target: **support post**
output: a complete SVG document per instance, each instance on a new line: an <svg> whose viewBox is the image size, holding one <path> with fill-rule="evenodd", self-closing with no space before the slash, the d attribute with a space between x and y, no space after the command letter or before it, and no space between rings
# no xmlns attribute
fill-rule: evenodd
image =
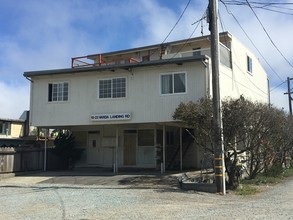
<svg viewBox="0 0 293 220"><path fill-rule="evenodd" d="M120 128L116 127L116 142L115 146L116 144L115 149L115 173L118 174L118 152L119 138L119 129Z"/></svg>
<svg viewBox="0 0 293 220"><path fill-rule="evenodd" d="M182 133L182 129L180 126L180 169L182 172L183 166L183 151L182 153L183 147L183 140Z"/></svg>
<svg viewBox="0 0 293 220"><path fill-rule="evenodd" d="M165 168L166 161L166 157L165 153L166 147L166 127L167 126L163 125L163 166L162 168L164 169L162 169L165 174L165 170L166 166Z"/></svg>
<svg viewBox="0 0 293 220"><path fill-rule="evenodd" d="M44 170L46 173L47 169L47 129L45 129L45 135L44 133L45 138L44 147Z"/></svg>
<svg viewBox="0 0 293 220"><path fill-rule="evenodd" d="M212 70L212 83L213 105L213 136L214 134L213 140L215 168L215 177L217 189L217 192L223 195L226 195L225 179L224 154L224 150L222 140L222 131L221 133L222 125L220 101L219 74L219 61L220 63L219 54L219 44L218 19L218 0L209 0L209 16L210 20L211 42L211 48Z"/></svg>

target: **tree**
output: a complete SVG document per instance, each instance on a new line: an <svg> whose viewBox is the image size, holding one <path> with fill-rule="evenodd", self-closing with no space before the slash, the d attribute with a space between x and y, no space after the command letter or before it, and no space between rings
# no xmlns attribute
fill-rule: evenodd
<svg viewBox="0 0 293 220"><path fill-rule="evenodd" d="M210 144L212 143L212 101L209 97L205 99L201 99L196 103L192 102L184 103L180 103L176 109L173 115L173 119L182 121L187 127L191 127L194 131L196 135L195 138L195 142L200 146L206 151L213 153L213 148Z"/></svg>
<svg viewBox="0 0 293 220"><path fill-rule="evenodd" d="M232 156L234 161L233 166L235 166L241 154L246 156L246 170L249 178L255 178L258 173L266 171L271 168L272 164L276 164L278 154L281 148L280 144L282 131L285 116L284 112L265 103L252 102L240 97L239 99L233 100L225 100L222 105L223 119L223 132L225 147L226 150L233 152L230 156Z"/></svg>
<svg viewBox="0 0 293 220"><path fill-rule="evenodd" d="M61 160L65 162L66 169L67 168L72 168L77 160L79 160L81 156L83 149L79 149L75 147L75 139L71 132L67 130L59 130L57 135L54 141L55 148L53 148L53 153L58 156Z"/></svg>
<svg viewBox="0 0 293 220"><path fill-rule="evenodd" d="M223 138L225 153L225 162L228 179L228 186L235 189L239 184L240 167L239 164L245 164L245 169L249 178L255 178L260 172L268 173L272 170L282 171L274 168L281 168L288 157L292 158L293 130L292 118L287 116L283 111L264 103L252 102L241 96L239 99L228 99L222 102ZM206 150L213 152L213 148L208 146L212 141L212 100L208 98L202 99L196 103L191 102L187 103L181 103L176 110L173 116L174 120L180 120L186 125L193 128L196 132L196 142Z"/></svg>

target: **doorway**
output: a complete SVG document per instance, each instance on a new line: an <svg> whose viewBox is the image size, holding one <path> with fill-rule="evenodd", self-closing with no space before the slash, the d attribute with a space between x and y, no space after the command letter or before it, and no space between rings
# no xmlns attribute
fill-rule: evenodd
<svg viewBox="0 0 293 220"><path fill-rule="evenodd" d="M123 153L124 157L123 163L124 161L124 165L136 165L136 154L137 138L137 134L136 130L130 130L124 132L124 148Z"/></svg>
<svg viewBox="0 0 293 220"><path fill-rule="evenodd" d="M100 132L96 131L94 132L89 132L88 135L88 139L87 156L87 164L92 165L100 164L101 162L101 151L100 136Z"/></svg>

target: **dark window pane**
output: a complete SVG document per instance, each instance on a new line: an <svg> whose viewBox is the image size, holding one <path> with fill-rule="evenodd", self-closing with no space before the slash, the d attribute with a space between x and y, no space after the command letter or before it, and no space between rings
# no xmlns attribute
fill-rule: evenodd
<svg viewBox="0 0 293 220"><path fill-rule="evenodd" d="M185 77L185 73L181 73L179 74L174 74L174 93L182 93L186 92Z"/></svg>
<svg viewBox="0 0 293 220"><path fill-rule="evenodd" d="M161 78L161 93L164 94L169 94L173 93L172 89L173 85L171 84L173 84L172 80L172 76L171 74L169 75L162 75Z"/></svg>

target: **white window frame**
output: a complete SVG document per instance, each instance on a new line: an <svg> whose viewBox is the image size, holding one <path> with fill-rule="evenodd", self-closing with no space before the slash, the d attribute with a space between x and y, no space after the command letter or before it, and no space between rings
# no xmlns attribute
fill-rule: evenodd
<svg viewBox="0 0 293 220"><path fill-rule="evenodd" d="M187 72L183 71L178 72L164 73L160 74L160 87L159 85L160 90L160 94L166 96L164 95L169 95L186 94L187 92ZM174 76L178 74L184 74L185 78L185 83L184 81L185 88L185 92L175 92L174 89L175 88L174 85L175 83ZM168 76L166 75L171 75L172 77L172 92L170 93L161 93L163 92L162 89L163 89L162 86L162 77L164 76Z"/></svg>
<svg viewBox="0 0 293 220"><path fill-rule="evenodd" d="M70 85L69 81L60 81L58 82L49 82L48 85L48 102L51 103L64 102L68 102L69 100L69 95ZM57 86L57 93L56 97L55 97L53 89L54 86ZM66 90L65 92L64 85L67 84L67 92ZM65 97L66 91L67 93L67 98L65 99L66 95ZM51 86L51 90L50 88Z"/></svg>
<svg viewBox="0 0 293 220"><path fill-rule="evenodd" d="M246 58L246 63L247 71L248 73L253 74L253 60L252 59L248 54Z"/></svg>
<svg viewBox="0 0 293 220"><path fill-rule="evenodd" d="M97 96L98 100L116 99L123 99L127 98L127 77L123 76L121 77L105 78L99 79L97 85L98 89L97 94L98 92ZM113 97L113 89L114 91L113 84L113 80L115 80L116 79L124 79L125 81L125 96L119 97ZM110 97L100 97L100 81L105 81L107 80L111 80L111 92Z"/></svg>

